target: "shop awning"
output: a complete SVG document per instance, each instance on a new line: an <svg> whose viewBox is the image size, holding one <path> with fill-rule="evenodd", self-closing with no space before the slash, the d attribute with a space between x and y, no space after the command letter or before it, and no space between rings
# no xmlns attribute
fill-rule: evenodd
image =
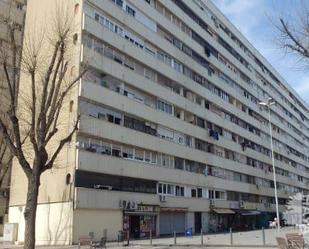
<svg viewBox="0 0 309 249"><path fill-rule="evenodd" d="M172 207L161 207L160 210L162 212L187 212L188 210L188 208Z"/></svg>
<svg viewBox="0 0 309 249"><path fill-rule="evenodd" d="M211 210L218 214L235 214L235 212L233 210L225 208L214 208Z"/></svg>
<svg viewBox="0 0 309 249"><path fill-rule="evenodd" d="M253 210L236 210L236 214L237 213L243 216L249 216L258 215L262 212L254 210Z"/></svg>

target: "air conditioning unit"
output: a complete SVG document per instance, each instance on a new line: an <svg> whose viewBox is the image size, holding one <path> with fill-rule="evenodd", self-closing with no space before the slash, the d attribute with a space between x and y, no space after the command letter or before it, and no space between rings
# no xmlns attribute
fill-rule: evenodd
<svg viewBox="0 0 309 249"><path fill-rule="evenodd" d="M160 202L166 202L166 196L162 195L160 195L159 198Z"/></svg>

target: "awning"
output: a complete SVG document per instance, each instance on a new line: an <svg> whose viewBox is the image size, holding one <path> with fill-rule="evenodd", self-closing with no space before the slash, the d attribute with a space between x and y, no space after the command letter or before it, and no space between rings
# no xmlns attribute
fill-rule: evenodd
<svg viewBox="0 0 309 249"><path fill-rule="evenodd" d="M246 213L244 213L240 215L247 216L254 215L258 215L262 212L256 211L249 211Z"/></svg>
<svg viewBox="0 0 309 249"><path fill-rule="evenodd" d="M260 211L252 210L235 210L236 212L237 213L243 216L249 216L258 215L262 213Z"/></svg>
<svg viewBox="0 0 309 249"><path fill-rule="evenodd" d="M235 212L233 210L225 208L214 208L211 210L218 214L235 214Z"/></svg>
<svg viewBox="0 0 309 249"><path fill-rule="evenodd" d="M161 207L160 210L162 212L187 212L188 210L188 208L172 207Z"/></svg>

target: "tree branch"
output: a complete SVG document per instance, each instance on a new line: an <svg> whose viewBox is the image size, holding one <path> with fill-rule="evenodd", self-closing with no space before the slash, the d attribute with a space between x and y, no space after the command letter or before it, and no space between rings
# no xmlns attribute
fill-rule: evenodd
<svg viewBox="0 0 309 249"><path fill-rule="evenodd" d="M78 130L79 118L78 116L77 121L76 120L74 127L68 136L60 141L60 142L57 149L56 150L50 160L41 171L42 173L47 170L52 168L56 159L61 151L64 145L70 141L71 141L73 134Z"/></svg>

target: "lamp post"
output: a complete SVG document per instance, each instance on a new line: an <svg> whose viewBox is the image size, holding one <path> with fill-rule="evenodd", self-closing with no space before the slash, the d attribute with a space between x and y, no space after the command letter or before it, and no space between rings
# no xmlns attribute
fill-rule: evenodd
<svg viewBox="0 0 309 249"><path fill-rule="evenodd" d="M275 163L274 159L273 140L272 134L271 115L271 111L270 107L275 104L275 102L272 98L268 98L267 102L260 102L259 105L264 106L268 109L269 130L271 147L272 169L273 167L273 178L274 184L275 196L276 212L277 222L277 226L278 232L280 229L280 224L279 209L278 202L277 185L276 178Z"/></svg>

